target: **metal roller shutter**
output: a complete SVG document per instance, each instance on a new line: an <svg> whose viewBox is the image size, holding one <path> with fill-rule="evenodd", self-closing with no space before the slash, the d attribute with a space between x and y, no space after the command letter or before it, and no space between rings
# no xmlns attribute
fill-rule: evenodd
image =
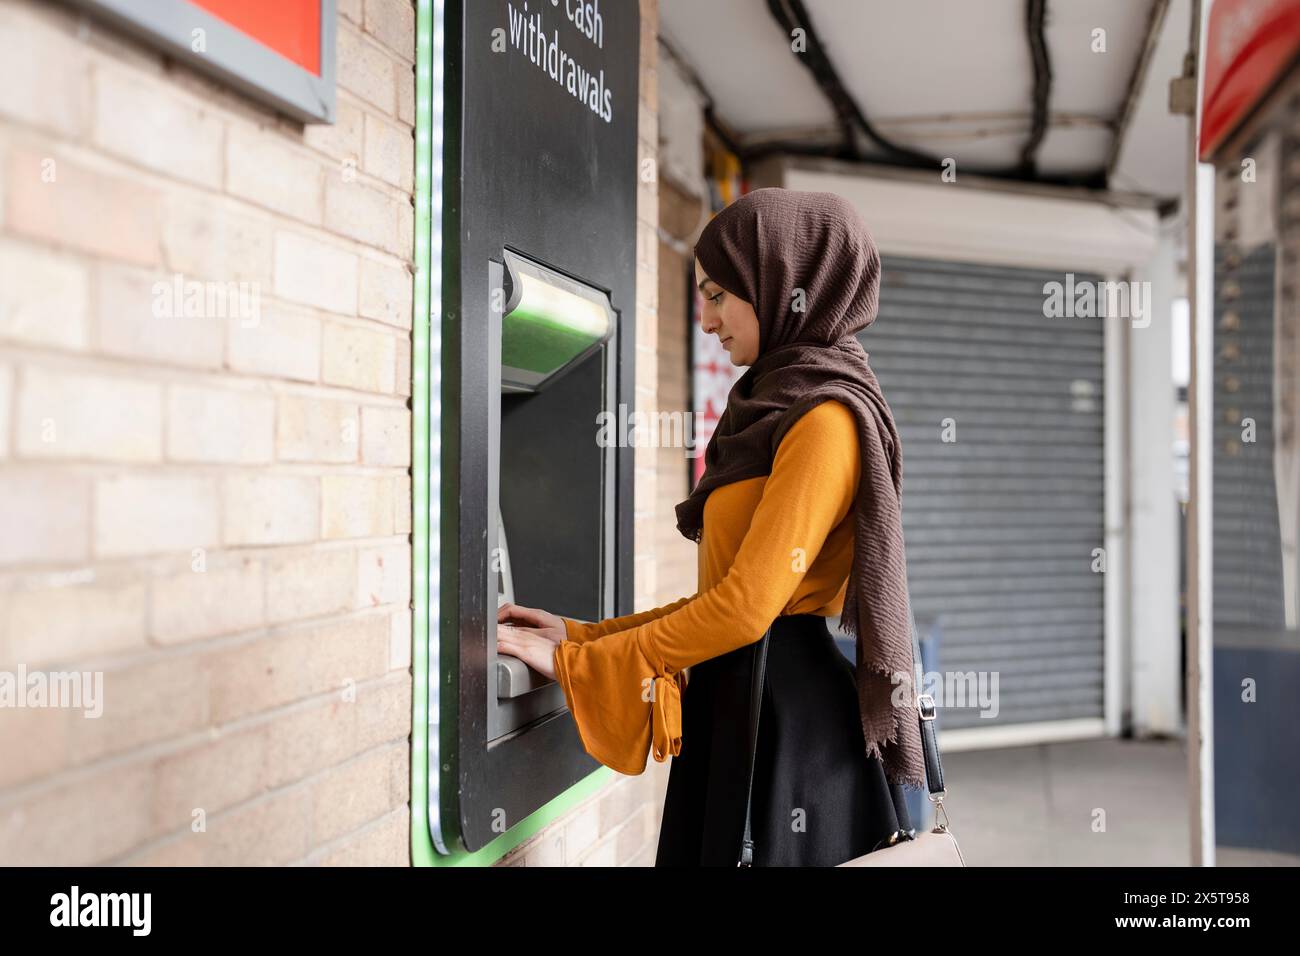
<svg viewBox="0 0 1300 956"><path fill-rule="evenodd" d="M1104 319L1044 317L1044 284L1065 279L1053 271L884 256L879 319L860 336L897 420L904 451L904 523L912 600L918 621L938 617L942 634L939 670L946 674L998 672L996 718L981 717L978 698L961 708L944 699L943 728L954 729L1103 716L1103 575L1092 571L1093 551L1104 544ZM944 419L954 420L956 441L943 441ZM1095 282L1101 277L1077 272L1074 282Z"/></svg>
<svg viewBox="0 0 1300 956"><path fill-rule="evenodd" d="M1262 244L1245 255L1221 242L1216 245L1216 320L1214 336L1213 505L1213 610L1216 644L1230 643L1247 634L1286 627L1283 590L1282 547L1275 466L1274 331L1276 245ZM1254 444L1243 443L1243 422L1247 417L1255 420Z"/></svg>

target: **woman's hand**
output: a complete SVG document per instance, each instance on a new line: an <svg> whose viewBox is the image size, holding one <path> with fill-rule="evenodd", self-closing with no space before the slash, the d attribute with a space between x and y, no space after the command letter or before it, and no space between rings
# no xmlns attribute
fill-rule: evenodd
<svg viewBox="0 0 1300 956"><path fill-rule="evenodd" d="M497 652L518 658L531 668L551 680L557 679L554 661L557 644L565 638L562 628L557 639L554 635L554 629L519 627L499 622L497 630Z"/></svg>
<svg viewBox="0 0 1300 956"><path fill-rule="evenodd" d="M558 630L560 634L559 640L566 640L567 634L561 617L545 610L508 603L499 606L497 621L502 624L520 625L532 628Z"/></svg>

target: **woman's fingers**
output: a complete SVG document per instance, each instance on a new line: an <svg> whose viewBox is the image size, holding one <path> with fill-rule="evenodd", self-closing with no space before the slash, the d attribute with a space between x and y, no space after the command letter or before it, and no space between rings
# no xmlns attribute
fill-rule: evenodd
<svg viewBox="0 0 1300 956"><path fill-rule="evenodd" d="M509 603L501 606L498 610L498 623L510 623L542 629L558 629L562 635L556 640L562 640L567 638L563 618L543 609L524 606Z"/></svg>
<svg viewBox="0 0 1300 956"><path fill-rule="evenodd" d="M498 636L505 634L512 636L523 634L544 639L552 643L558 643L567 640L567 632L563 627L539 626L534 626L523 624L513 621L498 621Z"/></svg>
<svg viewBox="0 0 1300 956"><path fill-rule="evenodd" d="M545 626L534 629L532 633L553 643L559 643L567 640L567 631L562 627Z"/></svg>
<svg viewBox="0 0 1300 956"><path fill-rule="evenodd" d="M519 622L532 626L540 626L544 623L543 618L544 612L538 609L508 603L501 606L498 611L498 623Z"/></svg>
<svg viewBox="0 0 1300 956"><path fill-rule="evenodd" d="M537 635L532 631L504 625L498 629L497 647L499 653L504 653L516 657L544 676L555 680L556 675L554 665L555 643Z"/></svg>

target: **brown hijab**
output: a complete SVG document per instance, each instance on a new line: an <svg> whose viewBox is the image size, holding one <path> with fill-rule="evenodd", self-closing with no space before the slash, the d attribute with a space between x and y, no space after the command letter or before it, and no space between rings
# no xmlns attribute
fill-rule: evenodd
<svg viewBox="0 0 1300 956"><path fill-rule="evenodd" d="M851 204L834 193L762 188L749 192L718 213L704 229L693 251L710 279L753 305L760 328L758 357L732 386L725 409L705 451L705 473L690 495L676 507L679 531L694 542L701 539L704 501L715 487L770 473L778 442L803 413L829 398L844 402L857 418L862 472L856 499L854 552L840 628L857 639L856 679L867 755L881 758L889 783L924 789L924 764L915 700L911 620L901 519L902 454L894 419L855 333L874 322L878 306L881 260L866 226ZM895 687L907 689L895 703Z"/></svg>

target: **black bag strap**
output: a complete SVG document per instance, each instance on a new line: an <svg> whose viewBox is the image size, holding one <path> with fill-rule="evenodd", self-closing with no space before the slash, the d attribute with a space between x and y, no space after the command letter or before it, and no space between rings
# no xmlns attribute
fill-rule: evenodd
<svg viewBox="0 0 1300 956"><path fill-rule="evenodd" d="M759 718L761 713L762 693L764 684L767 652L771 633L770 624L755 650L753 657L753 677L751 686L749 768L748 774L745 821L741 855L738 866L752 866L753 854L753 843L751 827L751 810L753 781L758 735Z"/></svg>
<svg viewBox="0 0 1300 956"><path fill-rule="evenodd" d="M913 651L914 687L917 691L916 698L928 788L930 795L940 794L937 802L940 806L945 790L935 727L935 703L932 695L920 693L923 682L918 630L913 613L910 620ZM744 832L738 867L752 866L754 846L751 824L753 778L757 752L758 729L765 675L767 653L771 630L769 626L755 649L753 660L750 715L750 752Z"/></svg>

